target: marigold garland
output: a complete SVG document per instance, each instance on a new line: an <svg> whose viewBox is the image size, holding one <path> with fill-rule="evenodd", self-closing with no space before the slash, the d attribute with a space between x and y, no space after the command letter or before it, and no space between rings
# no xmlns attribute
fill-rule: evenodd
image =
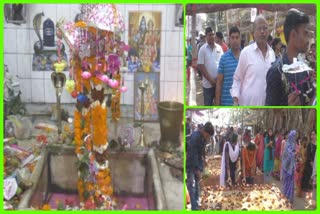
<svg viewBox="0 0 320 214"><path fill-rule="evenodd" d="M121 115L120 102L120 98L121 94L119 90L117 89L113 89L114 96L112 97L111 104L111 110L112 114L111 116L113 121L115 122L119 120ZM121 82L121 76L118 72L118 74L115 74L114 79L116 79L119 83L119 87L121 87L120 80Z"/></svg>
<svg viewBox="0 0 320 214"><path fill-rule="evenodd" d="M42 208L42 210L48 211L51 210L51 206L48 204L44 204Z"/></svg>
<svg viewBox="0 0 320 214"><path fill-rule="evenodd" d="M89 111L85 114L87 115L82 116L84 117L84 127L83 132L86 136L87 135L91 133L91 111Z"/></svg>
<svg viewBox="0 0 320 214"><path fill-rule="evenodd" d="M80 151L79 152L79 147L81 147L83 143L82 139L82 135L81 124L82 116L80 112L76 110L74 113L74 127L75 143L76 147L77 151L76 151L78 155Z"/></svg>
<svg viewBox="0 0 320 214"><path fill-rule="evenodd" d="M87 24L83 21L79 21L75 23L75 27L78 28L83 28L87 27Z"/></svg>
<svg viewBox="0 0 320 214"><path fill-rule="evenodd" d="M82 201L83 203L84 199L84 195L83 197L84 189L84 184L83 180L79 178L78 181L77 185L78 189L79 197L80 197L80 201Z"/></svg>
<svg viewBox="0 0 320 214"><path fill-rule="evenodd" d="M81 78L82 70L80 63L78 63L80 62L76 63L75 68L75 90L78 92L82 92L82 86L81 81L82 83L81 79L82 80Z"/></svg>
<svg viewBox="0 0 320 214"><path fill-rule="evenodd" d="M75 151L78 155L81 161L88 161L88 167L90 164L90 173L95 173L82 180L79 177L77 186L81 202L84 202L84 208L93 209L97 206L102 203L106 209L111 208L110 201L106 200L107 196L112 196L113 192L111 181L110 171L108 167L107 156L104 155L105 149L108 143L107 109L104 103L99 99L93 98L91 90L94 86L106 84L97 76L106 74L108 66L103 54L95 56L87 57L84 59L90 66L85 70L92 74L91 78L87 79L82 79L83 63L78 55L74 57L74 64L75 96L82 92L91 102L81 103L77 104L78 109L74 113ZM119 87L113 90L113 96L111 102L112 121L120 120L120 100L121 96L119 89L121 86L121 76L119 72L112 77L119 82ZM113 53L115 46L110 41L113 37L113 32L99 32L100 38L105 37L105 54ZM84 21L80 21L75 24L75 28L80 28L88 30L92 34L94 39L98 29L88 26ZM101 150L104 154L101 155ZM84 112L84 106L86 109Z"/></svg>
<svg viewBox="0 0 320 214"><path fill-rule="evenodd" d="M102 146L107 144L107 124L106 120L107 116L107 108L104 108L100 105L96 105L98 106L93 107L91 111L92 112L93 136L93 144L96 146Z"/></svg>

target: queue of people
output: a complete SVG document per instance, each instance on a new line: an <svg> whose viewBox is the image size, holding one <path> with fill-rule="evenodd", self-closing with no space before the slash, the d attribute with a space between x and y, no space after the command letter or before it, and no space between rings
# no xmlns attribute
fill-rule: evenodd
<svg viewBox="0 0 320 214"><path fill-rule="evenodd" d="M205 29L205 36L201 35L203 40L204 36L207 42L198 46L197 69L201 73L204 104L206 106L218 105L227 106L235 105L248 106L262 106L313 105L315 104L315 74L316 64L315 44L309 44L309 37L308 33L309 21L309 17L304 13L295 9L291 9L285 18L284 23L284 33L287 46L284 46L279 38L270 38L267 19L262 15L257 16L253 24L253 33L254 39L247 47L241 48L241 33L237 27L231 27L229 30L229 48L223 41L223 36L221 32L214 32L210 26ZM297 58L310 66L314 70L310 72L303 72L298 75L299 81L297 82L292 80L292 75L286 73L283 69L283 65L294 65ZM300 80L307 80L302 83Z"/></svg>

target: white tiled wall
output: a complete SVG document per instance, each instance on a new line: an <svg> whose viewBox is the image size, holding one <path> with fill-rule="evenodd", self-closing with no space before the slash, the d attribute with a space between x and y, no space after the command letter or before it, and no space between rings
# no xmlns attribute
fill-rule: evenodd
<svg viewBox="0 0 320 214"><path fill-rule="evenodd" d="M4 63L8 65L9 71L19 76L22 93L22 101L29 103L54 103L56 100L55 93L50 78L51 72L32 71L32 67L33 45L38 39L33 29L33 18L37 13L44 12L45 17L42 17L42 22L49 17L55 24L62 16L68 21L73 21L75 16L79 11L80 5L76 4L27 4L27 23L20 26L6 23L4 23ZM160 86L160 101L167 101L167 100L183 102L183 27L176 27L174 22L175 16L175 4L146 4L142 5L136 4L121 4L116 6L123 16L126 24L126 30L122 38L128 43L128 15L130 11L160 11L162 20L161 43L161 57ZM124 74L125 84L129 89L122 97L122 104L133 105L133 101L134 74ZM65 90L61 96L62 103L71 103L76 102ZM42 30L40 34L42 37ZM68 49L66 45L67 53Z"/></svg>

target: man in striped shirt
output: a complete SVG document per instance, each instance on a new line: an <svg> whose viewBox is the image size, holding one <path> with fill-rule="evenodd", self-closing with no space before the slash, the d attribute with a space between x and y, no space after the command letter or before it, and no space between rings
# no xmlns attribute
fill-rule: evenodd
<svg viewBox="0 0 320 214"><path fill-rule="evenodd" d="M236 27L232 27L229 31L229 42L231 47L221 58L219 64L217 81L217 85L215 97L215 103L218 107L219 105L226 106L232 106L233 104L233 99L230 93L230 90L232 86L234 73L237 67L238 63L239 56L241 51L240 40L240 32L238 28Z"/></svg>

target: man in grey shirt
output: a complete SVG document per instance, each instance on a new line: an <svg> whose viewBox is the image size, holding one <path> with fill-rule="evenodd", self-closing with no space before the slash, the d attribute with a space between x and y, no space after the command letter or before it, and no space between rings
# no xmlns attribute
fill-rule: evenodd
<svg viewBox="0 0 320 214"><path fill-rule="evenodd" d="M218 72L218 67L220 59L223 53L223 51L220 45L214 43L214 33L211 27L207 27L205 30L206 38L206 43L200 48L198 56L198 62L197 60L198 67L201 72L203 77L202 84L203 88L204 104L205 106L209 106L213 105L213 102L215 94L215 90Z"/></svg>

